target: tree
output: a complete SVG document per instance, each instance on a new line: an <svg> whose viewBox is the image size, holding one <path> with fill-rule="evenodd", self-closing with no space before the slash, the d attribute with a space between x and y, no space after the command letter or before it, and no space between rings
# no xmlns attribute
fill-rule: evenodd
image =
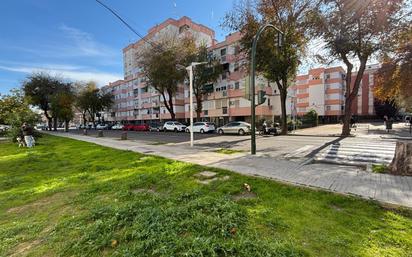
<svg viewBox="0 0 412 257"><path fill-rule="evenodd" d="M362 1L354 0L325 0L320 8L312 10L311 14L312 28L315 36L320 38L326 42L326 48L330 57L339 59L344 62L346 69L346 74L345 107L342 131L342 135L346 136L350 134L350 128L351 110L352 102L356 99L367 62L373 56L386 51L391 48L398 33L402 30L407 19L405 15L407 11L404 0L366 0ZM359 69L354 81L352 81L352 73L355 61L359 63Z"/></svg>
<svg viewBox="0 0 412 257"><path fill-rule="evenodd" d="M374 107L376 115L381 118L382 118L385 116L391 117L395 117L398 113L399 108L398 107L395 100L393 99L389 99L383 100L375 99L374 103Z"/></svg>
<svg viewBox="0 0 412 257"><path fill-rule="evenodd" d="M9 95L3 95L0 99L0 122L7 124L11 126L9 133L14 141L19 134L22 123L26 123L33 126L40 120L40 115L36 113L31 109L29 104L24 96L23 92L20 90L12 90Z"/></svg>
<svg viewBox="0 0 412 257"><path fill-rule="evenodd" d="M207 64L201 64L194 67L193 72L193 93L195 97L196 101L196 118L198 122L200 119L201 113L203 109L202 100L204 95L209 92L205 86L212 83L216 82L223 70L222 66L218 60L214 56L210 56L207 46L203 45L200 45L192 58L192 62L207 62Z"/></svg>
<svg viewBox="0 0 412 257"><path fill-rule="evenodd" d="M91 81L84 85L80 91L77 96L76 105L78 109L82 112L84 124L86 123L86 114L88 114L91 122L92 122L94 127L96 126L95 121L95 117L102 111L106 109L111 107L113 103L113 95L110 93L104 93L97 87L95 83Z"/></svg>
<svg viewBox="0 0 412 257"><path fill-rule="evenodd" d="M73 91L72 86L70 83L65 83L53 96L51 102L51 113L52 111L54 117L56 117L56 121L58 119L64 122L65 126L65 130L67 133L68 129L69 122L74 116L74 107L75 95Z"/></svg>
<svg viewBox="0 0 412 257"><path fill-rule="evenodd" d="M398 105L408 108L411 108L412 104L412 33L412 25L409 25L405 31L399 34L397 42L393 52L385 54L382 58L382 64L379 70L378 70L375 84L374 93L376 98L382 101L390 101L395 100Z"/></svg>
<svg viewBox="0 0 412 257"><path fill-rule="evenodd" d="M30 75L23 84L23 89L25 97L26 96L29 103L40 108L43 112L48 121L48 126L50 131L52 128L52 124L53 116L51 112L51 103L53 96L58 90L62 84L59 78L53 77L46 73L35 73Z"/></svg>
<svg viewBox="0 0 412 257"><path fill-rule="evenodd" d="M161 94L165 108L169 111L172 120L175 120L176 116L174 109L173 97L175 97L178 90L178 85L184 81L186 77L186 71L184 68L188 63L190 56L193 56L195 45L193 38L183 38L169 37L165 36L158 41L155 47L148 46L147 48L142 51L140 62L147 80L147 84L152 87Z"/></svg>
<svg viewBox="0 0 412 257"><path fill-rule="evenodd" d="M280 51L277 45L276 34L273 30L267 30L262 35L257 46L256 59L256 70L268 80L271 82L275 82L280 92L281 108L282 135L287 133L287 124L286 105L287 93L290 82L296 75L300 57L304 54L307 40L306 25L306 16L309 10L316 7L321 0L284 0L280 1L264 0L252 0L243 2L235 6L234 10L226 15L224 25L233 30L240 31L242 35L241 43L243 52L250 55L252 46L252 41L258 30L262 25L269 23L276 26L284 32L284 41Z"/></svg>

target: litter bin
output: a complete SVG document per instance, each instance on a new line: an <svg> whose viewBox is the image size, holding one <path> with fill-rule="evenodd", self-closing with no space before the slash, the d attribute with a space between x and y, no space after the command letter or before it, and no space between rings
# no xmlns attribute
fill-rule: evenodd
<svg viewBox="0 0 412 257"><path fill-rule="evenodd" d="M389 121L391 120L387 121L386 122L386 129L389 133L389 129L390 131L392 129L393 121Z"/></svg>

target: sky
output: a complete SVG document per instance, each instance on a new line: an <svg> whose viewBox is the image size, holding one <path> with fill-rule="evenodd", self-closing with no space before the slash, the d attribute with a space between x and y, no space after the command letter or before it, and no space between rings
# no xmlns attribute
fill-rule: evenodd
<svg viewBox="0 0 412 257"><path fill-rule="evenodd" d="M10 89L20 87L25 78L33 72L45 71L63 78L74 81L83 80L94 80L101 86L119 79L123 79L122 49L129 44L140 39L111 14L94 0L1 0L0 5L0 58L0 94L6 94ZM136 30L141 34L145 35L150 28L162 22L168 18L179 18L183 16L189 16L195 22L203 24L215 30L217 40L221 41L229 31L223 29L220 25L225 14L233 5L233 0L100 0L116 11Z"/></svg>

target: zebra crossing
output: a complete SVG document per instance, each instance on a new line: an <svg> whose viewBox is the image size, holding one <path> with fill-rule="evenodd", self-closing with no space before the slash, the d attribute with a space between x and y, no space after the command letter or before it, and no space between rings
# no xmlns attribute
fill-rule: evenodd
<svg viewBox="0 0 412 257"><path fill-rule="evenodd" d="M355 165L380 164L390 164L394 156L396 144L396 141L388 141L365 138L346 138L327 147L315 155L314 159L317 161L333 163Z"/></svg>

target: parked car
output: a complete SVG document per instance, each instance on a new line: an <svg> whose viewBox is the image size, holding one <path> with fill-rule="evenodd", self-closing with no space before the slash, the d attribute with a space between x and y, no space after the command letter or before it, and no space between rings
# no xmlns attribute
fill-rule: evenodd
<svg viewBox="0 0 412 257"><path fill-rule="evenodd" d="M125 127L121 124L116 124L112 126L111 129L114 130L121 130Z"/></svg>
<svg viewBox="0 0 412 257"><path fill-rule="evenodd" d="M196 132L201 133L206 133L215 131L215 127L213 123L207 122L195 122L193 125L193 132L196 133ZM189 125L186 129L186 132L190 132L190 127Z"/></svg>
<svg viewBox="0 0 412 257"><path fill-rule="evenodd" d="M100 130L104 130L108 129L108 125L106 124L98 124L96 127L96 129Z"/></svg>
<svg viewBox="0 0 412 257"><path fill-rule="evenodd" d="M35 125L35 129L40 130L46 130L47 129L47 125L43 123L40 123Z"/></svg>
<svg viewBox="0 0 412 257"><path fill-rule="evenodd" d="M0 125L0 132L3 132L9 130L11 127L12 126L6 125Z"/></svg>
<svg viewBox="0 0 412 257"><path fill-rule="evenodd" d="M217 128L217 132L220 134L237 134L242 135L249 134L251 131L251 126L249 123L238 121L233 121L235 122L231 122L221 127Z"/></svg>
<svg viewBox="0 0 412 257"><path fill-rule="evenodd" d="M148 125L150 126L149 130L152 131L163 131L164 124L162 123L153 123Z"/></svg>
<svg viewBox="0 0 412 257"><path fill-rule="evenodd" d="M136 125L133 125L131 130L138 131L148 131L150 130L150 126L147 124L140 124Z"/></svg>
<svg viewBox="0 0 412 257"><path fill-rule="evenodd" d="M125 131L129 131L133 130L133 126L135 125L132 124L126 124L123 126L123 130Z"/></svg>
<svg viewBox="0 0 412 257"><path fill-rule="evenodd" d="M411 116L405 116L404 120L406 125L408 125L409 126L411 122Z"/></svg>
<svg viewBox="0 0 412 257"><path fill-rule="evenodd" d="M180 123L181 122L173 121L169 121L164 124L163 128L165 132L168 131L180 132L184 132L186 130L186 126Z"/></svg>

